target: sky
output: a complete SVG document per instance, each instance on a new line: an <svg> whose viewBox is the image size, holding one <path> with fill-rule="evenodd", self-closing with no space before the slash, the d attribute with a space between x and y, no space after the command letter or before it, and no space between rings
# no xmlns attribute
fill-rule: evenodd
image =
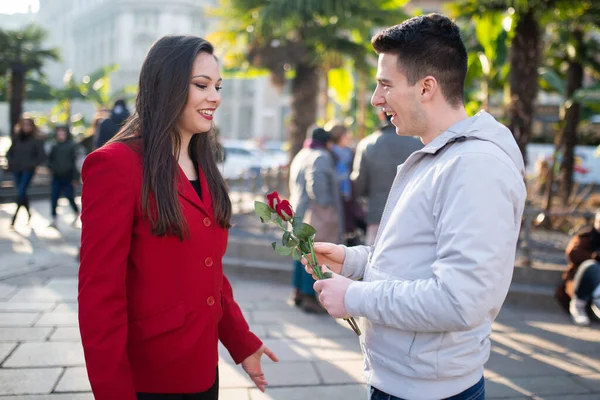
<svg viewBox="0 0 600 400"><path fill-rule="evenodd" d="M32 11L36 13L39 9L39 0L0 0L0 14L26 13L30 4L32 7Z"/></svg>

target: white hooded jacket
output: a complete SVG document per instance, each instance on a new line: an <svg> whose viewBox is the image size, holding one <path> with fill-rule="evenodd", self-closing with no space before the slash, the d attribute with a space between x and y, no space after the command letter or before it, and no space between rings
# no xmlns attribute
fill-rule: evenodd
<svg viewBox="0 0 600 400"><path fill-rule="evenodd" d="M406 399L439 399L456 395L478 382L483 373L483 367L489 356L492 324L505 300L512 277L517 242L526 195L523 158L510 131L483 110L475 116L455 124L422 149L412 154L399 168L388 198L376 241L373 247L348 247L341 275L362 280L351 284L345 296L346 309L351 316L362 317L361 347L365 356L365 374L367 383L389 394Z"/></svg>

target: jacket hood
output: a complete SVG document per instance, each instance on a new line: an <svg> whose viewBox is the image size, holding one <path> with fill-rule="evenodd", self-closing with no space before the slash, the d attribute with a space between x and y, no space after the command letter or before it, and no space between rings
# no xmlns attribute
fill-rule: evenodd
<svg viewBox="0 0 600 400"><path fill-rule="evenodd" d="M423 150L434 153L449 143L460 140L471 139L484 140L493 143L503 151L512 161L523 177L525 173L524 161L520 150L512 134L508 128L499 122L487 112L482 110L474 116L453 125L441 135L435 139L427 146Z"/></svg>

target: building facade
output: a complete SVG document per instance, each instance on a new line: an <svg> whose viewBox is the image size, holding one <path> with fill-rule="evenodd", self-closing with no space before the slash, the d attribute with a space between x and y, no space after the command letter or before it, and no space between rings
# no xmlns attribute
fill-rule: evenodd
<svg viewBox="0 0 600 400"><path fill-rule="evenodd" d="M117 64L120 68L110 76L111 91L116 92L129 85L137 85L142 62L153 42L164 35L175 34L190 34L204 37L216 29L218 21L206 16L206 7L218 5L216 0L40 0L40 8L35 21L49 31L48 47L59 47L62 61L49 64L45 69L50 81L55 85L61 85L65 71L70 70L78 80L106 65ZM216 122L220 128L221 135L226 138L259 138L268 137L277 140L283 138L283 116L286 112L289 101L273 88L267 76L262 78L225 80L222 105L216 114ZM94 113L93 106L86 104L76 104L73 111L80 112L89 120Z"/></svg>

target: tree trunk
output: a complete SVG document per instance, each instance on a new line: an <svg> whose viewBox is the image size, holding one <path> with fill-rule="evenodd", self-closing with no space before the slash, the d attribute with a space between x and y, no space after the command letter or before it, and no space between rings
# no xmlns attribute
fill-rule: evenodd
<svg viewBox="0 0 600 400"><path fill-rule="evenodd" d="M539 27L532 8L526 13L521 15L515 28L515 35L512 41L510 56L510 70L509 77L511 96L508 112L510 121L509 128L513 134L526 162L526 146L530 139L534 114L534 108L538 90L538 70L541 48L541 39Z"/></svg>
<svg viewBox="0 0 600 400"><path fill-rule="evenodd" d="M10 85L11 89L10 94L10 132L11 138L14 133L15 126L19 121L23 112L23 105L25 94L25 77L26 71L23 65L18 64L13 66L11 76L11 80Z"/></svg>
<svg viewBox="0 0 600 400"><path fill-rule="evenodd" d="M580 118L580 104L575 102L566 110L565 117L565 122L562 136L564 143L564 154L561 169L561 178L560 183L561 199L564 206L567 206L573 186L573 176L575 160L575 147L577 143L577 129ZM579 61L582 58L585 45L583 41L583 32L577 27L573 33L577 55L575 59L569 60L566 81L566 87L565 98L570 99L576 90L583 86L584 71L583 66Z"/></svg>
<svg viewBox="0 0 600 400"><path fill-rule="evenodd" d="M321 98L320 103L317 108L318 118L323 120L326 124L331 118L329 112L329 103L328 88L329 90L328 72L323 70L322 74L322 78L320 94Z"/></svg>
<svg viewBox="0 0 600 400"><path fill-rule="evenodd" d="M307 129L316 122L317 110L317 100L319 92L319 73L318 68L310 65L302 64L296 65L296 75L292 82L291 126L290 133L291 145L290 154L292 158L300 151L307 136Z"/></svg>

